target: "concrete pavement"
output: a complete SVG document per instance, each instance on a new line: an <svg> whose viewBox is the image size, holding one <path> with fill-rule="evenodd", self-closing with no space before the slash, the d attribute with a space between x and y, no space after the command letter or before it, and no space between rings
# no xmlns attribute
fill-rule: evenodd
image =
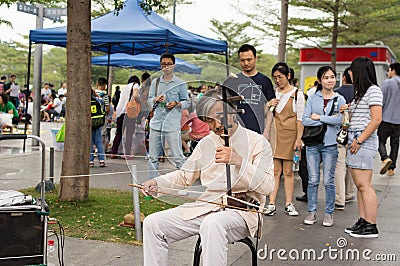
<svg viewBox="0 0 400 266"><path fill-rule="evenodd" d="M334 215L335 225L329 228L322 226L324 203L325 196L322 183L320 187L317 223L311 226L306 226L302 222L307 212L307 204L300 202L294 202L300 214L298 217L290 217L283 213L284 203L284 196L283 187L280 188L277 201L277 213L271 217L264 217L264 234L257 247L260 252L259 265L377 265L400 265L400 229L399 225L400 213L397 205L400 192L400 171L391 177L379 175L380 161L377 155L374 172L373 183L377 192L379 204L378 225L380 236L376 239L355 239L344 233L344 228L353 224L358 217L356 202L347 204L344 211L336 210ZM88 240L76 239L67 237L64 255L65 265L143 265L142 246L125 245ZM11 189L15 190L34 186L39 182L41 161L38 147L31 146L31 141L27 142L26 153L21 153L22 141L0 141L0 190L6 190ZM127 163L137 166L140 180L146 177L147 162L142 158L136 158L129 161L119 159L113 160L107 159L107 168L101 168L97 166L91 170L90 187L97 187L130 190L127 184L131 182L131 176L128 170ZM170 245L169 260L171 265L192 265L193 253L196 236ZM228 265L251 265L250 253L247 247L239 242L229 246L228 257ZM50 147L53 143L50 129L60 127L58 123L42 123L41 136ZM62 157L62 152L55 152L55 181L59 182ZM301 182L296 180L294 196L301 194ZM308 258L308 254L316 253L316 259ZM49 168L48 151L47 153L46 175ZM161 168L171 169L166 162ZM385 262L377 261L385 258ZM353 257L359 254L359 259ZM298 253L300 258L295 258Z"/></svg>

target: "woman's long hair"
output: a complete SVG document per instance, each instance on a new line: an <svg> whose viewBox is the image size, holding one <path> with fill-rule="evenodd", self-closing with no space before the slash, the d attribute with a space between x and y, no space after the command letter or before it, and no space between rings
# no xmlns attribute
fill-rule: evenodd
<svg viewBox="0 0 400 266"><path fill-rule="evenodd" d="M354 97L355 102L359 102L360 100L365 94L370 86L375 85L377 86L377 80L375 68L374 64L370 58L364 57L358 57L351 62L350 68L352 72L352 77L353 85L355 93L355 99Z"/></svg>
<svg viewBox="0 0 400 266"><path fill-rule="evenodd" d="M322 87L321 80L323 76L326 72L331 71L334 73L334 74L336 78L336 73L334 69L330 66L323 66L319 68L317 72L318 85L317 86L316 91L322 91Z"/></svg>
<svg viewBox="0 0 400 266"><path fill-rule="evenodd" d="M140 81L138 76L134 75L132 76L128 79L128 83L126 84L134 83L138 83L136 84L140 85Z"/></svg>

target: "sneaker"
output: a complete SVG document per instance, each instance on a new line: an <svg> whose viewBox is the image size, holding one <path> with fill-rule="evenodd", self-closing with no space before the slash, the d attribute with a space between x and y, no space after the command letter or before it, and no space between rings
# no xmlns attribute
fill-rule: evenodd
<svg viewBox="0 0 400 266"><path fill-rule="evenodd" d="M329 227L333 226L334 222L333 217L333 215L329 214L325 214L322 225L328 227Z"/></svg>
<svg viewBox="0 0 400 266"><path fill-rule="evenodd" d="M393 176L394 174L394 169L388 169L387 174L389 176Z"/></svg>
<svg viewBox="0 0 400 266"><path fill-rule="evenodd" d="M297 201L308 202L308 199L307 194L305 194L301 196L297 196L296 199Z"/></svg>
<svg viewBox="0 0 400 266"><path fill-rule="evenodd" d="M375 238L379 236L379 234L376 224L372 224L368 223L358 229L350 233L350 236L357 238Z"/></svg>
<svg viewBox="0 0 400 266"><path fill-rule="evenodd" d="M345 206L344 205L336 204L335 205L335 209L338 210L344 210L345 208Z"/></svg>
<svg viewBox="0 0 400 266"><path fill-rule="evenodd" d="M103 167L101 168L106 167L105 163L106 162L102 160L102 161L99 162L100 167Z"/></svg>
<svg viewBox="0 0 400 266"><path fill-rule="evenodd" d="M90 167L94 167L94 162L90 161Z"/></svg>
<svg viewBox="0 0 400 266"><path fill-rule="evenodd" d="M274 204L269 204L265 207L264 211L265 210L266 215L272 216L272 214L273 216L276 210L276 208Z"/></svg>
<svg viewBox="0 0 400 266"><path fill-rule="evenodd" d="M312 224L316 223L316 214L311 212L309 212L307 216L306 216L304 220L304 224L310 225L314 225Z"/></svg>
<svg viewBox="0 0 400 266"><path fill-rule="evenodd" d="M388 170L391 164L392 164L392 160L389 158L385 158L387 159L383 160L381 170L380 168L380 173L381 175L385 174Z"/></svg>
<svg viewBox="0 0 400 266"><path fill-rule="evenodd" d="M357 222L352 226L348 228L345 229L345 233L349 234L354 231L356 231L366 224L368 222L363 218L359 218Z"/></svg>
<svg viewBox="0 0 400 266"><path fill-rule="evenodd" d="M357 196L353 195L350 197L345 199L345 203L349 203L354 201L356 198L356 197Z"/></svg>
<svg viewBox="0 0 400 266"><path fill-rule="evenodd" d="M285 211L288 215L293 216L298 216L299 213L296 210L293 204L291 203L287 204L285 207Z"/></svg>

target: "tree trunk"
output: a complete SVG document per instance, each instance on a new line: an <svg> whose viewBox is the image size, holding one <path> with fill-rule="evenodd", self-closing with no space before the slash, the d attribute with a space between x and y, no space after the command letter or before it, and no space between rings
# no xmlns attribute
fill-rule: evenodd
<svg viewBox="0 0 400 266"><path fill-rule="evenodd" d="M334 10L333 15L334 15L332 33L332 48L331 53L332 51L331 58L331 65L333 69L336 69L336 64L337 52L336 54L337 48L338 28L338 24L339 8L340 0L335 0L334 7L333 6Z"/></svg>
<svg viewBox="0 0 400 266"><path fill-rule="evenodd" d="M288 11L289 1L287 0L281 0L281 18L280 33L278 49L278 62L285 62L286 60L286 42L287 38L288 22Z"/></svg>
<svg viewBox="0 0 400 266"><path fill-rule="evenodd" d="M67 0L67 7L68 18L67 29L67 66L68 96L66 110L66 131L61 175L66 177L61 177L59 196L60 200L83 200L87 198L89 194L89 165L91 126L90 110L91 76L90 68L91 64L91 19L90 15L91 7L91 1L87 0Z"/></svg>

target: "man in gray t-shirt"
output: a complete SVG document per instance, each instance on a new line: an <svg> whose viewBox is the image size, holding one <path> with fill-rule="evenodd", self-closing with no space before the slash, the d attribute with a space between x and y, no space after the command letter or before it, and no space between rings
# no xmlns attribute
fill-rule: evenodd
<svg viewBox="0 0 400 266"><path fill-rule="evenodd" d="M382 89L383 98L382 121L378 129L379 145L379 151L382 162L382 167L379 174L384 174L387 172L389 176L394 175L394 170L396 167L396 162L398 155L400 131L400 117L398 113L398 108L400 105L400 63L394 63L389 65L388 74L388 78L383 82ZM390 155L387 154L386 145L386 141L390 136Z"/></svg>

